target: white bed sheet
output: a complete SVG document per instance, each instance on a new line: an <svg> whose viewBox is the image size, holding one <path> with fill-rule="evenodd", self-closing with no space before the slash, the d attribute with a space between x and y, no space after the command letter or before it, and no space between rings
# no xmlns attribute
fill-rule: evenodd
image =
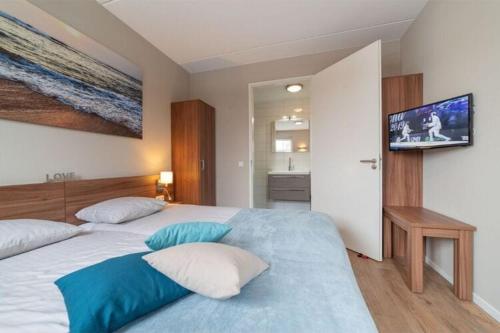
<svg viewBox="0 0 500 333"><path fill-rule="evenodd" d="M120 224L105 224L87 223L81 226L85 232L73 238L5 259L0 260L0 332L4 333L17 332L43 332L68 332L69 323L63 297L54 282L60 277L77 270L113 257L149 250L143 242L147 237L156 231L167 225L192 221L201 221L225 223L241 210L237 208L170 204L160 212L137 220Z"/></svg>
<svg viewBox="0 0 500 333"><path fill-rule="evenodd" d="M144 243L144 235L122 232L94 231L96 232L86 232L70 239L5 259L0 260L0 332L4 333L17 332L34 332L38 333L49 332L54 333L69 331L69 323L63 297L54 281L67 274L82 268L102 261L109 258L137 252L147 251L148 249Z"/></svg>
<svg viewBox="0 0 500 333"><path fill-rule="evenodd" d="M179 223L184 223L193 221L226 223L231 218L239 212L240 208L191 205L179 204L168 204L162 211L133 221L118 224L96 223L86 223L80 226L86 230L100 230L115 231L130 232L149 236L158 230L166 226Z"/></svg>

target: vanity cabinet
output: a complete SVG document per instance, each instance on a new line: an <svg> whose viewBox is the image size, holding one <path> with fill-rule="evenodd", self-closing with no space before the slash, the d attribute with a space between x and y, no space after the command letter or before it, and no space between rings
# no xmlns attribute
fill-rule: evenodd
<svg viewBox="0 0 500 333"><path fill-rule="evenodd" d="M281 175L268 175L268 195L270 200L289 201L310 201L310 174L294 175L289 175L283 174Z"/></svg>

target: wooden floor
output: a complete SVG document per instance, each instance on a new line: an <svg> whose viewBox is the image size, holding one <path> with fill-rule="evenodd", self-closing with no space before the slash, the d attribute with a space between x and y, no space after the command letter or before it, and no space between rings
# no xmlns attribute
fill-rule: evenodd
<svg viewBox="0 0 500 333"><path fill-rule="evenodd" d="M421 332L434 332L443 333L450 332L479 333L500 332L500 324L473 303L460 301L454 295L448 282L431 268L425 266L424 281L424 294L415 294L409 291L397 267L391 259L385 259L382 263L369 259L358 258L356 253L348 251L351 262L362 293L379 330L382 333L402 332L406 333Z"/></svg>

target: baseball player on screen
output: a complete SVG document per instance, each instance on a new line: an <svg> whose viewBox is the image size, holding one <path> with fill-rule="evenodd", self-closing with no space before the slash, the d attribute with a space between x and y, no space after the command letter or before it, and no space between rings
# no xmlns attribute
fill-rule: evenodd
<svg viewBox="0 0 500 333"><path fill-rule="evenodd" d="M401 142L405 140L408 142L410 142L410 138L409 134L413 131L409 126L409 122L405 122L405 124L402 131L402 137L399 141Z"/></svg>
<svg viewBox="0 0 500 333"><path fill-rule="evenodd" d="M442 126L440 119L435 111L434 110L431 114L431 122L427 124L428 129L429 128L428 132L430 137L430 141L434 141L435 136L436 137L442 139L446 141L450 141L452 139L441 134L440 133Z"/></svg>

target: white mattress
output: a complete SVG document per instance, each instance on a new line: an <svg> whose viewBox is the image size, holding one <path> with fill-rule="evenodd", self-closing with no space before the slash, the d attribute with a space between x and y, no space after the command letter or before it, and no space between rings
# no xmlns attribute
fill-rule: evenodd
<svg viewBox="0 0 500 333"><path fill-rule="evenodd" d="M102 261L109 258L136 252L148 251L148 249L144 243L144 235L122 232L95 231L83 233L70 239L5 259L0 260L0 332L4 333L17 332L34 332L38 333L49 332L67 332L69 328L67 314L63 298L54 281L67 274L82 268Z"/></svg>
<svg viewBox="0 0 500 333"><path fill-rule="evenodd" d="M118 224L96 223L86 223L80 226L86 230L100 230L130 232L146 235L150 235L162 228L168 225L180 223L184 223L193 221L226 223L232 217L240 211L240 208L206 206L169 204L161 211L152 215L132 221Z"/></svg>

